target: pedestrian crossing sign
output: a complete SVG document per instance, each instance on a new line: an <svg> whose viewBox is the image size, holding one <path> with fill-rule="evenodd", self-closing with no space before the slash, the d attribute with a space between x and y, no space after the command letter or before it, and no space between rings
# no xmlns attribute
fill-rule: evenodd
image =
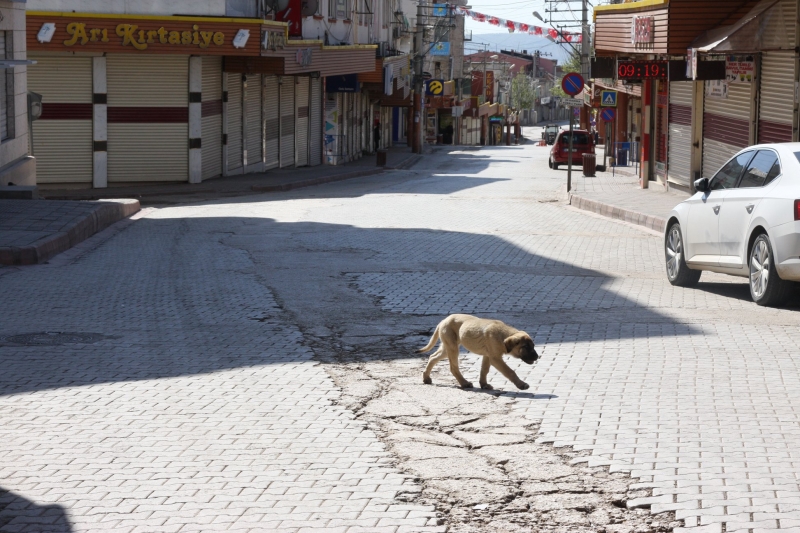
<svg viewBox="0 0 800 533"><path fill-rule="evenodd" d="M601 92L601 107L617 107L617 91L605 90Z"/></svg>

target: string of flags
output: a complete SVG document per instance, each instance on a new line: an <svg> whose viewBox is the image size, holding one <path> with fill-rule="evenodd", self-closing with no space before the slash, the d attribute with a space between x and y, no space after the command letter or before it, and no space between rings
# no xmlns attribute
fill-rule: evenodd
<svg viewBox="0 0 800 533"><path fill-rule="evenodd" d="M581 33L561 32L554 28L545 28L538 26L526 24L488 15L474 11L463 6L456 6L457 13L470 17L476 21L490 24L499 27L504 27L510 32L516 32L525 33L538 36L546 36L554 40L560 38L567 42L581 43L582 37Z"/></svg>

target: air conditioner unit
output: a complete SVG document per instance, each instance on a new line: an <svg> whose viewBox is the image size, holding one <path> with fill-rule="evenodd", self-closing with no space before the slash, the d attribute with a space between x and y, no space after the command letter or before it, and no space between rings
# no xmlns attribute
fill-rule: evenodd
<svg viewBox="0 0 800 533"><path fill-rule="evenodd" d="M388 55L389 49L389 43L384 41L382 42L377 43L378 47L377 48L377 57L385 57Z"/></svg>

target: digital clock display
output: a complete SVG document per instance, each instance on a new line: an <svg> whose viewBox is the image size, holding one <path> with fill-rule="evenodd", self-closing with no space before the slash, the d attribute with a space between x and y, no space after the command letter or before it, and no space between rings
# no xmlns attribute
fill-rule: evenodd
<svg viewBox="0 0 800 533"><path fill-rule="evenodd" d="M618 64L618 79L623 80L660 79L668 79L668 61L620 61Z"/></svg>

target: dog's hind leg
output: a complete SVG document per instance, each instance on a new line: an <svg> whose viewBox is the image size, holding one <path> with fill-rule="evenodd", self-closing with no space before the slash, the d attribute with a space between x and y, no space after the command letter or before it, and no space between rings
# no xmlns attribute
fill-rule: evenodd
<svg viewBox="0 0 800 533"><path fill-rule="evenodd" d="M518 388L518 389L525 390L529 388L529 385L521 380L517 375L502 359L500 359L491 361L491 364Z"/></svg>
<svg viewBox="0 0 800 533"><path fill-rule="evenodd" d="M484 356L482 360L479 382L481 389L492 390L493 388L487 381L487 377L490 366L490 361L488 357Z"/></svg>
<svg viewBox="0 0 800 533"><path fill-rule="evenodd" d="M472 388L473 384L465 379L461 373L460 374L458 356L459 358L459 352L458 348L454 349L448 350L446 352L449 359L450 367L451 372L458 382L461 388Z"/></svg>
<svg viewBox="0 0 800 533"><path fill-rule="evenodd" d="M446 357L443 347L440 347L440 349L433 353L430 357L425 370L423 373L423 383L427 384L431 384L432 382L430 375L433 368L436 364Z"/></svg>

